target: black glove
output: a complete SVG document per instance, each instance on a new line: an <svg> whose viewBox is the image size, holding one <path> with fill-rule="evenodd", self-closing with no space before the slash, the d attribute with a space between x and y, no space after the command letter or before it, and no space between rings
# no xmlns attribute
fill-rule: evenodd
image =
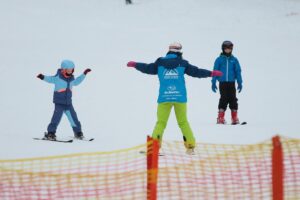
<svg viewBox="0 0 300 200"><path fill-rule="evenodd" d="M41 79L42 81L44 79L44 75L43 74L39 74L38 76L37 74L37 78Z"/></svg>
<svg viewBox="0 0 300 200"><path fill-rule="evenodd" d="M84 73L86 76L87 74L87 73L91 72L91 68L90 70L89 68L85 70Z"/></svg>

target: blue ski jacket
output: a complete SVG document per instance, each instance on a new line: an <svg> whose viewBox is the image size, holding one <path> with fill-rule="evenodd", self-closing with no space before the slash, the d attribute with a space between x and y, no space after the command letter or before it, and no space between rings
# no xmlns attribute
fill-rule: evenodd
<svg viewBox="0 0 300 200"><path fill-rule="evenodd" d="M72 103L72 87L75 86L79 85L85 78L86 75L83 74L78 77L75 79L73 75L69 78L64 77L61 73L59 68L55 76L45 76L43 80L49 83L51 83L55 85L54 93L53 98L53 103L65 105L71 105Z"/></svg>
<svg viewBox="0 0 300 200"><path fill-rule="evenodd" d="M218 70L222 72L223 74L223 76L219 77L213 77L212 79L212 83L215 84L217 80L220 82L235 82L236 79L239 85L242 84L243 80L242 82L241 68L238 59L232 55L230 56L226 56L222 54L215 60L214 66L214 70Z"/></svg>
<svg viewBox="0 0 300 200"><path fill-rule="evenodd" d="M158 103L169 102L174 102L187 103L187 94L186 90L184 74L194 77L203 78L211 76L211 71L203 69L197 67L192 65L187 61L182 58L181 54L177 54L170 51L165 57L160 57L153 63L148 64L144 63L136 63L136 69L144 73L154 75L158 75L159 80L160 84L158 100L157 101Z"/></svg>

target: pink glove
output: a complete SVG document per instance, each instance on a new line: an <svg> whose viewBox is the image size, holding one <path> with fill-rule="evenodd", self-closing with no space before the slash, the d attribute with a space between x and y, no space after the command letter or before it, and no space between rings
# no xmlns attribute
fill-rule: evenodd
<svg viewBox="0 0 300 200"><path fill-rule="evenodd" d="M129 61L127 64L128 67L136 67L136 62L134 61Z"/></svg>
<svg viewBox="0 0 300 200"><path fill-rule="evenodd" d="M212 70L211 77L219 76L222 76L223 74L221 71L215 70L213 72Z"/></svg>

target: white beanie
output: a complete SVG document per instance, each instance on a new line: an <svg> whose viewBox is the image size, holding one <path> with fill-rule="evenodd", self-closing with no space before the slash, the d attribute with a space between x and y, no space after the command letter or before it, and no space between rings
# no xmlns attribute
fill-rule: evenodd
<svg viewBox="0 0 300 200"><path fill-rule="evenodd" d="M183 52L181 51L182 49L182 45L178 42L174 42L170 44L169 47L169 51L176 52Z"/></svg>

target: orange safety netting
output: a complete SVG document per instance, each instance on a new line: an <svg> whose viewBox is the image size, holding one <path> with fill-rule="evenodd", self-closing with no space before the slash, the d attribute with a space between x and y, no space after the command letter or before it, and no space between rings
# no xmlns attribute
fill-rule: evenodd
<svg viewBox="0 0 300 200"><path fill-rule="evenodd" d="M6 200L53 199L110 199L114 200L123 199L146 199L147 169L145 160L146 156L138 152L146 149L146 144L134 148L110 152L86 153L69 155L38 158L11 160L0 160L0 200Z"/></svg>
<svg viewBox="0 0 300 200"><path fill-rule="evenodd" d="M300 199L300 139L281 138L281 144L278 150L283 153L283 160L274 149L274 143L270 141L252 145L238 145L208 144L198 143L195 151L197 155L187 155L182 142L175 142L165 141L159 152L163 155L157 157L157 150L152 141L147 144L124 150L109 152L87 153L39 158L11 160L0 160L0 199L6 200L15 199L108 199L116 200L121 199L165 199L170 200L177 199L202 200L226 199L230 200L251 199L255 200L264 199L281 199L280 194L273 197L275 188L282 188L284 199ZM142 151L146 151L148 145L148 156L138 153Z"/></svg>
<svg viewBox="0 0 300 200"><path fill-rule="evenodd" d="M197 199L218 200L216 199L239 200L282 199L278 194L273 195L273 185L272 176L278 182L277 178L281 175L272 174L272 169L276 171L276 166L273 166L272 154L274 147L271 140L259 144L249 145L237 145L209 144L197 143L196 156L186 156L184 147L181 142L165 142L161 151L164 156L159 156L159 169L157 185L157 199ZM295 139L281 138L281 142L283 150L283 178L282 183L284 186L282 190L284 199L288 199L293 200L300 199L300 139ZM279 157L275 152L275 158Z"/></svg>
<svg viewBox="0 0 300 200"><path fill-rule="evenodd" d="M300 140L294 139L282 139L283 153L284 176L283 180L284 186L283 191L284 189L284 199L290 200L296 200L300 199Z"/></svg>

